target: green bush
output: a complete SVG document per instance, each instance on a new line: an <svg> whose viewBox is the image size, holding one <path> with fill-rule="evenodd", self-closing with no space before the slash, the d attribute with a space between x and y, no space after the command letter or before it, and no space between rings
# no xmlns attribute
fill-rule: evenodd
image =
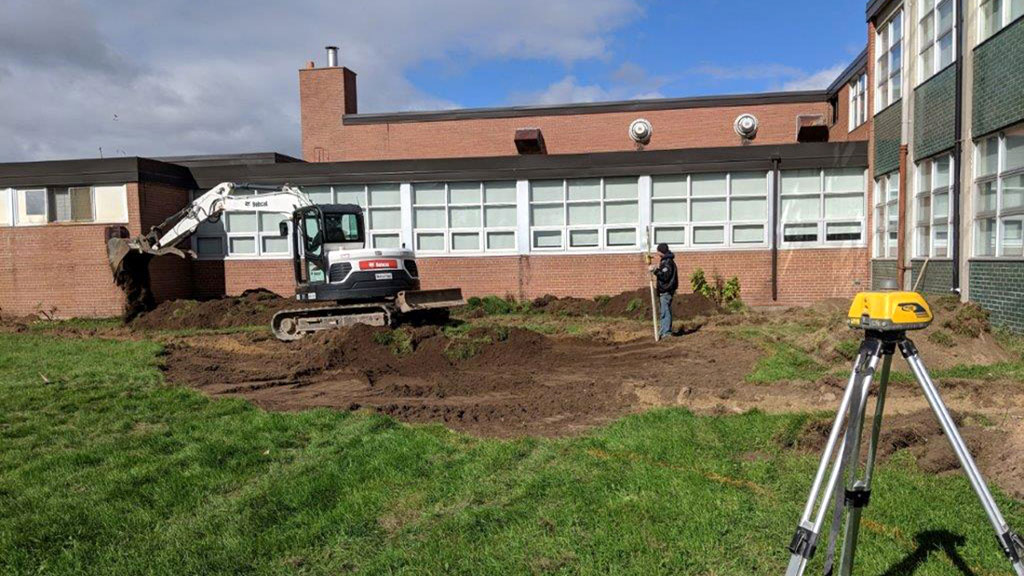
<svg viewBox="0 0 1024 576"><path fill-rule="evenodd" d="M730 309L740 310L744 308L740 299L741 288L738 277L733 277L726 281L716 273L711 282L708 281L702 268L698 268L691 274L690 281L693 292L699 294L713 301L720 306L725 306ZM734 302L739 302L739 304L729 306Z"/></svg>
<svg viewBox="0 0 1024 576"><path fill-rule="evenodd" d="M633 298L627 303L626 310L628 312L633 312L641 309L643 305L642 299L638 298Z"/></svg>

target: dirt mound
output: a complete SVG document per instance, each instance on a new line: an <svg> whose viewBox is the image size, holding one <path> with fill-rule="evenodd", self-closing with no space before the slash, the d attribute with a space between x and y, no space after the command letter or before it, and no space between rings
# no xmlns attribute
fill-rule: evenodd
<svg viewBox="0 0 1024 576"><path fill-rule="evenodd" d="M281 297L274 293L264 289L245 290L240 296L203 301L189 300L175 300L163 302L152 310L136 316L130 323L131 328L146 330L175 330L199 328L224 328L254 325L269 325L272 316L277 312L285 309L310 306L309 304Z"/></svg>
<svg viewBox="0 0 1024 576"><path fill-rule="evenodd" d="M569 297L560 298L549 295L544 296L533 301L532 308L544 312L569 316L602 316L647 319L651 318L651 299L649 289L638 289L613 296L588 299ZM687 320L702 316L712 316L720 312L717 306L710 300L698 294L690 293L677 293L673 301L673 318L677 320Z"/></svg>

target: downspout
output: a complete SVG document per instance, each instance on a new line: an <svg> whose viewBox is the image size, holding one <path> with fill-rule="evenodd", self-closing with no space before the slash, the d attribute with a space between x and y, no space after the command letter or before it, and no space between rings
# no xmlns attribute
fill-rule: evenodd
<svg viewBox="0 0 1024 576"><path fill-rule="evenodd" d="M951 291L959 295L961 291L960 264L961 258L961 173L962 143L963 55L963 33L962 0L955 0L955 85L954 114L955 118L954 135L953 166L953 183L950 206L952 211L952 231L950 235L952 266L952 282Z"/></svg>
<svg viewBox="0 0 1024 576"><path fill-rule="evenodd" d="M779 223L780 218L779 211L779 199L781 184L781 174L780 169L781 157L777 156L771 157L772 169L772 214L771 237L771 277L772 299L775 303L778 299L778 257Z"/></svg>
<svg viewBox="0 0 1024 576"><path fill-rule="evenodd" d="M899 150L899 177L897 246L897 285L899 290L903 290L905 285L906 263L906 226L907 202L908 144L901 144Z"/></svg>

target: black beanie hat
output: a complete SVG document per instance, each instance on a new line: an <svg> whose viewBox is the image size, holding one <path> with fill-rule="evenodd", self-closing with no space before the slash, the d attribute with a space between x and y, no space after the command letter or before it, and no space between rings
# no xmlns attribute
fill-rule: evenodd
<svg viewBox="0 0 1024 576"><path fill-rule="evenodd" d="M669 246L665 243L660 243L657 247L657 251L661 254L668 254L669 252Z"/></svg>

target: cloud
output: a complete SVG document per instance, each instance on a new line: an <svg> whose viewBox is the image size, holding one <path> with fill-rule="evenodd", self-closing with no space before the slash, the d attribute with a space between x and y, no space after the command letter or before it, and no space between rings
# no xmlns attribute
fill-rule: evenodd
<svg viewBox="0 0 1024 576"><path fill-rule="evenodd" d="M606 86L599 83L580 84L576 76L570 74L552 83L544 89L536 92L523 92L514 94L510 97L511 103L543 105L571 103L582 103L614 100L653 99L665 97L660 90L668 81L666 77L650 75L643 67L631 62L625 62L609 74Z"/></svg>
<svg viewBox="0 0 1024 576"><path fill-rule="evenodd" d="M769 90L791 91L826 89L845 69L847 64L839 64L814 72L808 72L801 68L775 63L756 65L724 66L705 64L692 69L691 73L711 78L717 81L746 80L769 80Z"/></svg>
<svg viewBox="0 0 1024 576"><path fill-rule="evenodd" d="M322 45L339 44L341 63L359 73L359 109L364 112L454 107L457 103L426 92L408 80L407 71L427 61L447 61L467 68L481 61L540 58L569 66L581 60L610 58L610 33L643 14L638 0L589 0L584 11L572 0L521 0L515 3L472 0L390 0L358 5L328 0L283 3L276 0L249 0L242 9L232 0L187 1L145 0L123 3L76 0L6 0L0 15L0 100L0 134L0 161L96 156L101 146L106 154L159 155L276 150L297 155L300 146L297 71L310 58L322 62ZM561 89L567 98L603 98L600 86L580 86L573 80Z"/></svg>
<svg viewBox="0 0 1024 576"><path fill-rule="evenodd" d="M784 83L782 86L783 91L817 90L826 88L832 84L846 68L848 64L838 64L831 67L823 69L800 78L797 78Z"/></svg>

